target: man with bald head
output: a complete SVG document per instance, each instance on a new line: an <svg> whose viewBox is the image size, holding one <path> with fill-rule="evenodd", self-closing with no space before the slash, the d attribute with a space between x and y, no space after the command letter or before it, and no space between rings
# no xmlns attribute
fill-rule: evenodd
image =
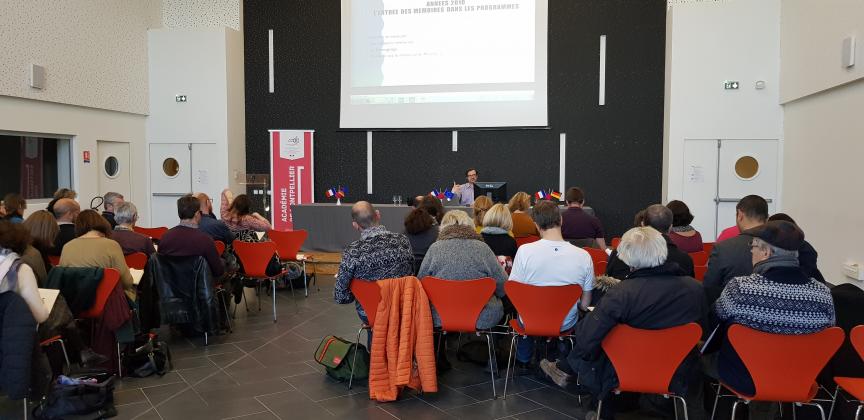
<svg viewBox="0 0 864 420"><path fill-rule="evenodd" d="M371 203L364 201L359 201L352 206L352 226L360 232L360 239L353 242L347 246L343 253L334 288L334 298L337 304L347 304L356 300L350 290L350 281L355 278L369 281L373 281L390 278L396 278L413 275L413 254L408 239L405 235L388 231L380 222L380 215ZM357 303L358 314L363 322L368 322L366 315L361 306Z"/></svg>
<svg viewBox="0 0 864 420"><path fill-rule="evenodd" d="M224 242L226 245L231 243L235 239L235 235L230 230L225 223L215 217L212 212L212 201L207 194L200 192L194 195L200 202L201 219L198 224L198 230L217 240Z"/></svg>
<svg viewBox="0 0 864 420"><path fill-rule="evenodd" d="M64 245L76 237L74 225L75 220L80 212L80 206L75 200L68 198L61 198L54 203L53 208L53 213L59 226L59 233L55 241L54 247L49 254L60 256Z"/></svg>
<svg viewBox="0 0 864 420"><path fill-rule="evenodd" d="M669 237L668 234L672 226L673 215L671 210L660 204L656 204L650 206L644 210L644 219L642 222L642 226L653 228L661 233L666 242L668 252L667 261L671 263L675 263L680 270L682 275L686 275L691 277L695 277L694 266L693 261L690 255L679 249ZM617 251L613 251L609 258L607 266L606 275L620 279L628 278L632 270L619 257Z"/></svg>

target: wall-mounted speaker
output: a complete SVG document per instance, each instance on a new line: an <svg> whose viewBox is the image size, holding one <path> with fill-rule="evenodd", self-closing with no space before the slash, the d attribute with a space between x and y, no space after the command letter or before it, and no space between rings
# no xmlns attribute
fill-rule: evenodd
<svg viewBox="0 0 864 420"><path fill-rule="evenodd" d="M854 67L855 63L855 58L856 40L854 36L845 37L842 43L842 64L843 68L849 68Z"/></svg>

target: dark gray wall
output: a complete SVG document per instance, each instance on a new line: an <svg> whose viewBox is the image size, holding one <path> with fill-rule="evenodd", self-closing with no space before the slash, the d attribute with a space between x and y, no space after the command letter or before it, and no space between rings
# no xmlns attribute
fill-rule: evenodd
<svg viewBox="0 0 864 420"><path fill-rule="evenodd" d="M373 133L373 195L366 195L366 132L339 130L340 36L340 2L333 0L264 0L244 2L247 148L247 172L269 172L268 128L315 128L315 159L316 201L324 201L323 190L339 181L349 187L348 201L364 199L387 204L395 193L405 197L464 180L464 170L471 165L479 170L481 180L507 181L509 194L522 190L532 193L542 187L558 188L559 133L567 133L566 179L569 186L581 186L604 224L609 237L617 236L630 227L634 213L647 205L661 201L665 26L666 1L662 0L549 0L548 73L549 129L460 131L458 152L452 152L450 131L389 131ZM599 36L607 35L606 106L598 106ZM268 93L267 68L267 29L274 29L275 93Z"/></svg>

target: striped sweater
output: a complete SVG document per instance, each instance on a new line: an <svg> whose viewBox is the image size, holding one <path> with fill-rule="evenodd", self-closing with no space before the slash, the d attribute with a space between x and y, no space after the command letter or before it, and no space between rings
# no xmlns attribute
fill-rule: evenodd
<svg viewBox="0 0 864 420"><path fill-rule="evenodd" d="M349 244L343 252L334 287L334 299L336 303L343 304L354 302L354 297L350 290L350 281L355 278L373 281L390 278L397 278L414 275L413 265L414 259L408 238L403 234L388 232L384 226L380 225L362 230L360 239Z"/></svg>

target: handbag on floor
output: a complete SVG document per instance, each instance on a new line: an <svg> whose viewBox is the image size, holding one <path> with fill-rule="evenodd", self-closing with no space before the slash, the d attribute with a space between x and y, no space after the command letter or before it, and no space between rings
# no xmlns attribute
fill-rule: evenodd
<svg viewBox="0 0 864 420"><path fill-rule="evenodd" d="M114 391L116 380L115 376L103 373L95 373L71 375L70 378L77 380L92 380L96 383L61 384L55 383L49 394L35 410L34 414L37 419L97 419L115 417L117 412L114 406Z"/></svg>
<svg viewBox="0 0 864 420"><path fill-rule="evenodd" d="M151 333L146 335L143 340L136 341L133 350L123 356L124 371L130 376L135 377L147 377L155 374L161 377L165 375L172 367L172 360L170 350L167 343L163 341L158 341L156 335Z"/></svg>
<svg viewBox="0 0 864 420"><path fill-rule="evenodd" d="M339 337L331 336L325 336L319 344L315 352L315 360L320 364L324 366L328 376L340 382L348 381L351 375L352 369L352 363L355 363L354 370L354 379L361 379L367 378L369 373L369 353L364 345L351 342ZM356 359L354 353L356 351Z"/></svg>

